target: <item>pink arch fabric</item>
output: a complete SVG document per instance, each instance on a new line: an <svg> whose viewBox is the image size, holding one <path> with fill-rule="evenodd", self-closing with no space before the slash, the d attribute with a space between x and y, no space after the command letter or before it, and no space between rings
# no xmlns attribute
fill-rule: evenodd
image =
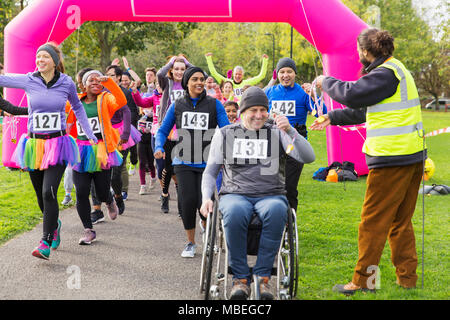
<svg viewBox="0 0 450 320"><path fill-rule="evenodd" d="M360 66L356 49L356 37L367 25L338 0L199 0L174 0L168 1L152 0L35 0L5 27L5 73L25 73L35 70L35 52L40 45L48 41L60 43L86 21L175 21L198 22L280 22L289 23L322 53L325 74L344 80L357 80ZM328 164L337 161L350 161L355 163L355 168L360 175L367 174L368 170L361 150L365 134L364 128L359 132L342 130L337 127L328 127L327 132L327 142ZM5 166L18 167L11 158L16 146L15 142L26 129L26 118L16 116L14 120L6 118L3 128L2 161ZM6 98L16 105L27 106L23 90L15 89L5 89ZM326 104L333 109L344 107L326 97Z"/></svg>

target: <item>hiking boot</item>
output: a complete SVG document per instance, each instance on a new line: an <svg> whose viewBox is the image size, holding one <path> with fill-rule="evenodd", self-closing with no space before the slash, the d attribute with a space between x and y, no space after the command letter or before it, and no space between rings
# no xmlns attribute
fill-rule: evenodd
<svg viewBox="0 0 450 320"><path fill-rule="evenodd" d="M122 215L125 209L125 205L122 195L118 197L115 197L116 205L117 203L118 213L120 215Z"/></svg>
<svg viewBox="0 0 450 320"><path fill-rule="evenodd" d="M233 279L233 284L230 295L230 300L247 300L250 295L250 288L248 284L248 280L246 279Z"/></svg>
<svg viewBox="0 0 450 320"><path fill-rule="evenodd" d="M36 247L32 253L33 256L44 259L48 260L49 259L50 251L50 247L47 241L41 240L38 247Z"/></svg>
<svg viewBox="0 0 450 320"><path fill-rule="evenodd" d="M271 288L269 284L268 283L270 279L268 278L270 277L259 277L259 284L260 296L260 300L274 300L274 296L271 290Z"/></svg>
<svg viewBox="0 0 450 320"><path fill-rule="evenodd" d="M367 292L375 292L375 289L362 288L362 287L356 285L351 282L345 285L338 284L340 285L335 285L332 290L343 294L347 296L353 295L354 293L358 291Z"/></svg>
<svg viewBox="0 0 450 320"><path fill-rule="evenodd" d="M161 196L161 211L164 213L168 213L169 211L169 196Z"/></svg>
<svg viewBox="0 0 450 320"><path fill-rule="evenodd" d="M60 203L65 206L66 206L72 203L72 199L71 194L66 194L62 202Z"/></svg>
<svg viewBox="0 0 450 320"><path fill-rule="evenodd" d="M182 253L181 254L182 257L187 258L193 258L195 255L195 253L197 245L192 243L193 242L189 242L185 247Z"/></svg>
<svg viewBox="0 0 450 320"><path fill-rule="evenodd" d="M87 228L84 232L84 236L79 240L79 245L90 245L96 238L96 232L92 229Z"/></svg>
<svg viewBox="0 0 450 320"><path fill-rule="evenodd" d="M90 214L91 218L91 221L93 225L99 223L99 222L103 222L105 220L104 213L100 210L95 210ZM117 214L116 215L117 217Z"/></svg>
<svg viewBox="0 0 450 320"><path fill-rule="evenodd" d="M60 234L61 226L61 222L58 218L58 222L57 227L54 232L53 236L53 240L51 246L52 249L55 250L58 248L61 242Z"/></svg>
<svg viewBox="0 0 450 320"><path fill-rule="evenodd" d="M117 213L118 215L119 210L113 196L112 202L110 204L106 204L109 218L112 220L115 220L117 217Z"/></svg>

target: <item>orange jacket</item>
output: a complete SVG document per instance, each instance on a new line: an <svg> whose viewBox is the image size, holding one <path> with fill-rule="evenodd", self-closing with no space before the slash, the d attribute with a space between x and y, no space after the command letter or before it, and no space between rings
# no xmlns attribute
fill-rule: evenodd
<svg viewBox="0 0 450 320"><path fill-rule="evenodd" d="M119 86L109 77L107 81L102 83L104 87L111 92L104 91L97 96L97 103L98 115L100 123L101 133L103 140L106 145L108 153L113 152L117 147L120 139L120 135L117 129L113 128L111 123L111 119L116 111L128 103L127 102L126 98ZM67 123L67 128L70 135L76 139L78 135L77 130L75 113L66 105L66 110L68 110ZM86 92L78 95L80 99L87 95Z"/></svg>

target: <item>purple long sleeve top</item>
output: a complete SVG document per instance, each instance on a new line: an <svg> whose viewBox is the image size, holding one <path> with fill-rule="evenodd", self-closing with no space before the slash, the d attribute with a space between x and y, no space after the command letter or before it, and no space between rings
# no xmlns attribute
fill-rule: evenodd
<svg viewBox="0 0 450 320"><path fill-rule="evenodd" d="M48 87L37 73L30 73L24 74L12 74L0 75L0 87L4 87L22 89L26 92L28 101L28 122L27 126L28 132L34 133L47 134L59 131L60 130L42 130L35 132L33 125L33 116L37 113L59 113L61 122L61 130L66 130L66 117L65 110L66 102L69 101L78 121L82 127L88 138L97 141L97 139L93 133L88 121L85 111L78 97L75 85L71 78L64 73L60 73L57 81L52 86Z"/></svg>

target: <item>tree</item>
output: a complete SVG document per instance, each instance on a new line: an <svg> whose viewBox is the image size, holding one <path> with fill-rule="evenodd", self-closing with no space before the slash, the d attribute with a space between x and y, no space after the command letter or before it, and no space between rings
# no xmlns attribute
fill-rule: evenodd
<svg viewBox="0 0 450 320"><path fill-rule="evenodd" d="M186 36L190 31L196 27L196 23L167 23L155 22L151 23L145 22L97 22L91 21L84 24L75 32L66 39L63 44L63 51L66 56L72 59L83 61L83 66L98 67L104 71L114 58L112 55L126 56L129 52L137 52L145 50L148 41L165 39L169 45ZM78 62L77 66L71 65L67 67L70 72L76 73L78 68Z"/></svg>

